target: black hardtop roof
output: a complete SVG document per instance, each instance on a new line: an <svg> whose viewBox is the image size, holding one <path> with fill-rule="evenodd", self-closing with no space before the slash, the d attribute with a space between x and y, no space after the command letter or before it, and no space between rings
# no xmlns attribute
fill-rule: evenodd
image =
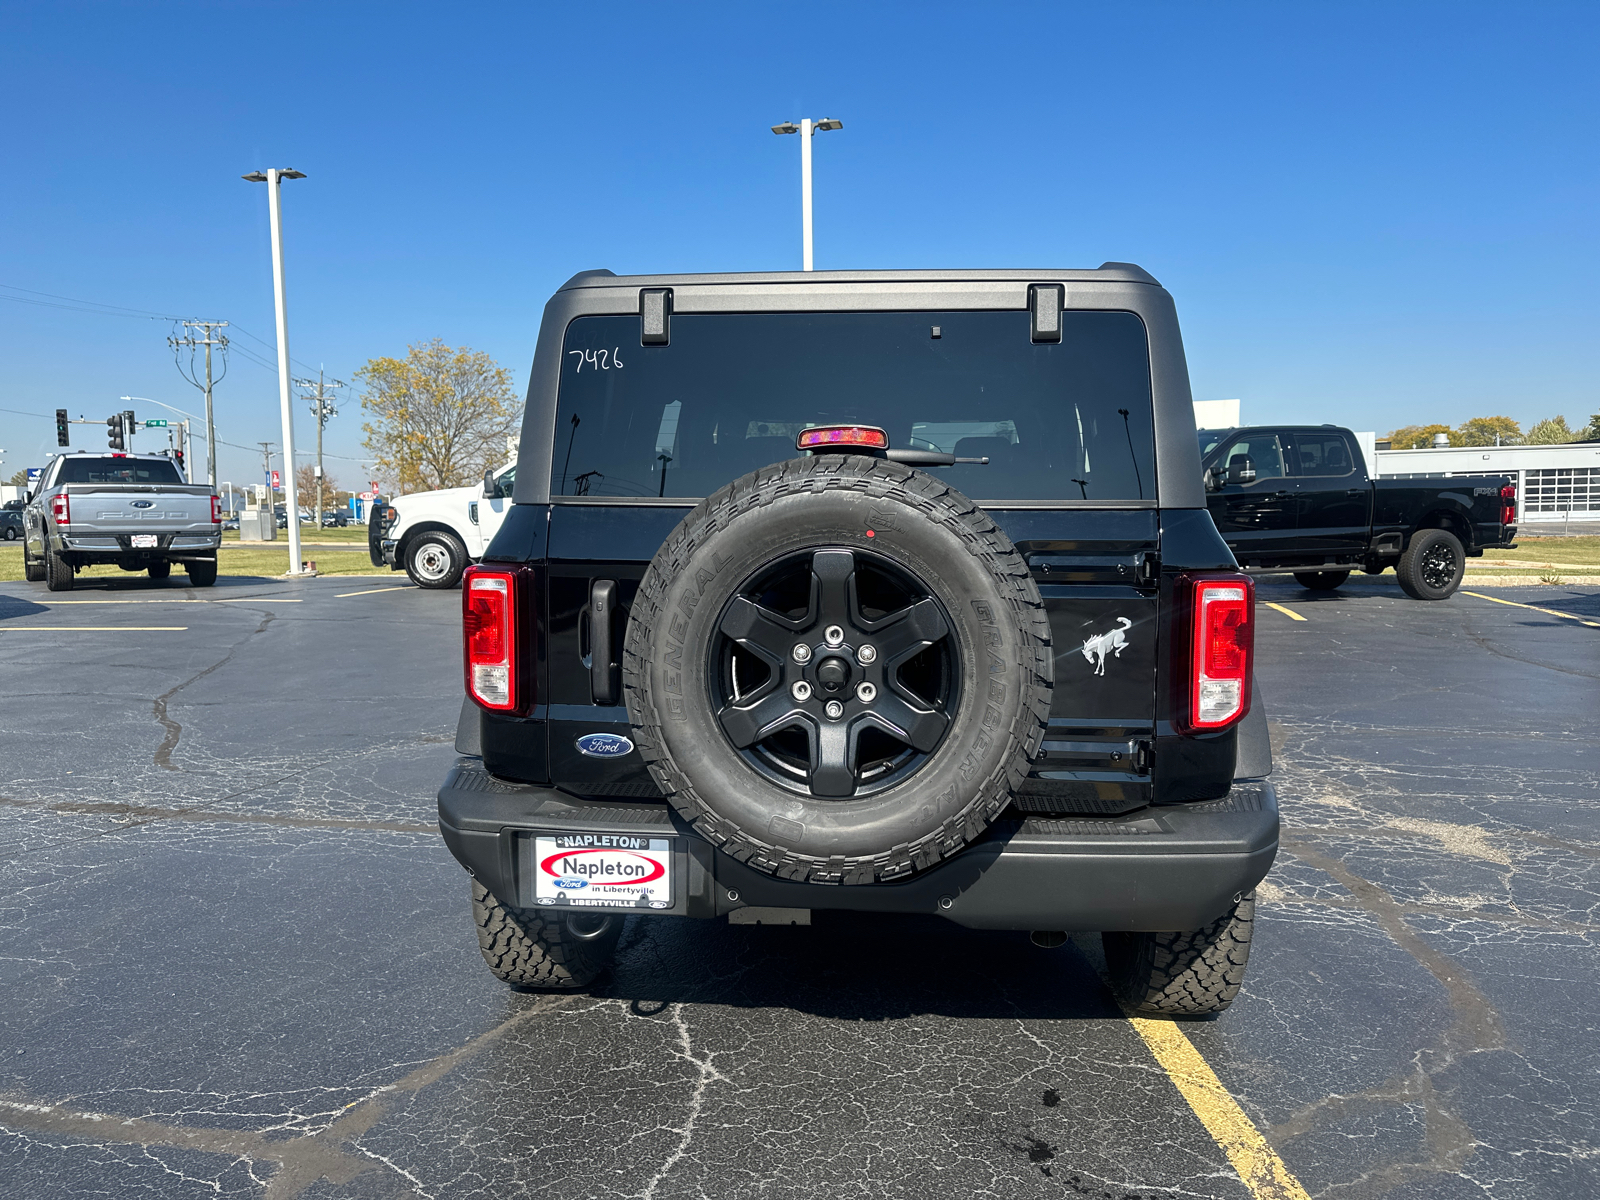
<svg viewBox="0 0 1600 1200"><path fill-rule="evenodd" d="M614 287L620 288L663 287L675 285L841 283L996 281L1035 282L1042 281L1138 283L1159 286L1159 282L1139 265L1108 261L1098 268L978 269L818 271L763 272L621 276L604 269L580 272L563 284L559 291L583 288Z"/></svg>

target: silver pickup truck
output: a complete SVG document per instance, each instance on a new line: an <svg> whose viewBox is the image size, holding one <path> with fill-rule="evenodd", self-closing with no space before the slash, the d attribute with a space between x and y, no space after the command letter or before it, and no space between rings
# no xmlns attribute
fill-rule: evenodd
<svg viewBox="0 0 1600 1200"><path fill-rule="evenodd" d="M220 541L220 508L214 487L186 483L176 464L167 457L111 453L61 455L52 460L24 512L24 572L28 582L44 581L52 592L72 589L76 571L90 564L113 563L127 571L147 571L151 579L167 579L174 563L182 563L192 587L212 586L217 576L217 552Z"/></svg>

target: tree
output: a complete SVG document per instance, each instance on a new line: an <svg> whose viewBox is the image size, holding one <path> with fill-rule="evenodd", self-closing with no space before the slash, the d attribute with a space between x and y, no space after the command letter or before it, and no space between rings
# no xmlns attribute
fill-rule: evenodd
<svg viewBox="0 0 1600 1200"><path fill-rule="evenodd" d="M1411 425L1397 429L1387 436L1393 450L1410 449L1431 447L1434 436L1441 433L1445 434L1453 444L1458 444L1456 435L1448 426L1440 424L1432 424L1424 426Z"/></svg>
<svg viewBox="0 0 1600 1200"><path fill-rule="evenodd" d="M24 468L19 470L5 481L7 486L27 486L27 469Z"/></svg>
<svg viewBox="0 0 1600 1200"><path fill-rule="evenodd" d="M1568 425L1563 415L1556 416L1539 421L1530 428L1526 438L1527 444L1536 445L1563 444L1572 441L1578 436Z"/></svg>
<svg viewBox="0 0 1600 1200"><path fill-rule="evenodd" d="M1457 432L1459 440L1453 443L1465 446L1517 445L1523 441L1520 425L1511 418L1502 416L1472 418L1462 423Z"/></svg>
<svg viewBox="0 0 1600 1200"><path fill-rule="evenodd" d="M1578 432L1576 436L1577 440L1590 441L1600 441L1600 413L1595 413L1591 417L1586 428Z"/></svg>
<svg viewBox="0 0 1600 1200"><path fill-rule="evenodd" d="M317 497L317 484L312 464L305 464L296 469L296 483L300 507L315 511ZM337 484L332 473L325 470L323 481L323 508L331 507L337 490Z"/></svg>
<svg viewBox="0 0 1600 1200"><path fill-rule="evenodd" d="M374 454L377 466L396 478L401 492L464 486L480 478L484 470L502 463L507 439L520 419L509 373L486 354L466 348L452 349L438 339L410 347L404 360L387 357L372 359L355 374L364 388L362 404L371 419L363 424L366 447Z"/></svg>

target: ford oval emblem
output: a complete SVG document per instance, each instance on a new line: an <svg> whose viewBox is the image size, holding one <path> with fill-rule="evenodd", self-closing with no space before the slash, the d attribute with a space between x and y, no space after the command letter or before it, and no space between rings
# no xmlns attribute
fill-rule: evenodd
<svg viewBox="0 0 1600 1200"><path fill-rule="evenodd" d="M142 509L147 509L153 506L153 502L144 500L136 500L131 502L131 507Z"/></svg>
<svg viewBox="0 0 1600 1200"><path fill-rule="evenodd" d="M576 741L577 748L583 755L599 758L615 758L624 756L634 751L634 743L626 736L608 733L591 733L579 737Z"/></svg>

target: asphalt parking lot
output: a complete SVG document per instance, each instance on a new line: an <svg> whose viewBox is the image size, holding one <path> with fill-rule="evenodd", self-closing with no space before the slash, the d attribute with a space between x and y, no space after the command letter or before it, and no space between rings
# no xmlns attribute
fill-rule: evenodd
<svg viewBox="0 0 1600 1200"><path fill-rule="evenodd" d="M199 592L129 577L55 596L23 583L0 584L0 656L9 692L0 714L0 1196L315 1197L1233 1197L1295 1195L1278 1184L1242 1182L1219 1139L1227 1122L1203 1117L1101 985L1092 937L1040 951L1023 935L970 934L936 920L835 917L793 930L632 918L615 969L580 996L513 994L482 969L467 911L467 881L434 832L433 793L448 766L459 699L458 593L424 593L394 580L228 581ZM1261 891L1251 976L1231 1011L1181 1032L1310 1196L1463 1199L1600 1195L1597 997L1600 992L1600 595L1592 589L1498 589L1427 605L1359 577L1335 594L1262 583L1257 668L1273 726L1286 849Z"/></svg>

